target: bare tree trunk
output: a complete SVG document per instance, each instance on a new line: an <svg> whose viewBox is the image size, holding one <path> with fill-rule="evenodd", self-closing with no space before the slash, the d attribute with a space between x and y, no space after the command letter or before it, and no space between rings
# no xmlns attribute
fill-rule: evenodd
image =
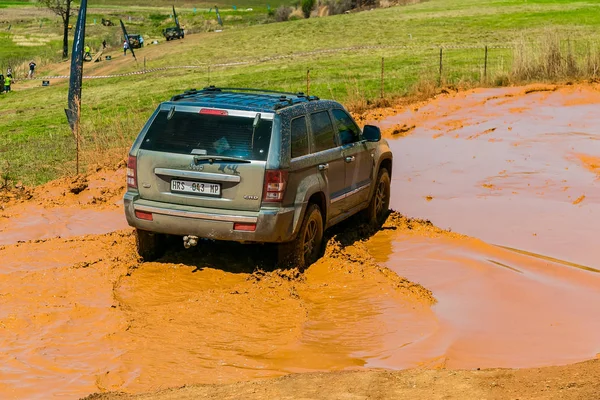
<svg viewBox="0 0 600 400"><path fill-rule="evenodd" d="M63 56L62 54L63 59L69 58L68 57L68 22L64 21L63 43Z"/></svg>
<svg viewBox="0 0 600 400"><path fill-rule="evenodd" d="M67 0L66 5L66 12L63 16L63 29L63 59L64 59L68 58L68 38L70 13L71 2Z"/></svg>

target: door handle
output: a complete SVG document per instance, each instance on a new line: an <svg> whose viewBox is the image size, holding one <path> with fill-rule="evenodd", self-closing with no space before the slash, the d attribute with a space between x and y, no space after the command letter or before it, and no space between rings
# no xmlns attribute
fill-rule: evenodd
<svg viewBox="0 0 600 400"><path fill-rule="evenodd" d="M318 167L319 171L321 171L328 170L329 168L329 164L327 163L323 164L319 164Z"/></svg>
<svg viewBox="0 0 600 400"><path fill-rule="evenodd" d="M355 156L348 156L346 157L345 158L345 162L348 163L353 162L355 160Z"/></svg>

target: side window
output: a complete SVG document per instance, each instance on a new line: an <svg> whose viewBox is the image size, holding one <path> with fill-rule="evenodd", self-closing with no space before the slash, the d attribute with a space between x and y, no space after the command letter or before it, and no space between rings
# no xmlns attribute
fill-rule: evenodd
<svg viewBox="0 0 600 400"><path fill-rule="evenodd" d="M309 154L308 137L308 132L306 122L306 117L298 117L300 118L293 119L291 123L291 158L294 158Z"/></svg>
<svg viewBox="0 0 600 400"><path fill-rule="evenodd" d="M333 126L328 111L323 111L311 114L310 119L315 147L314 152L318 152L337 147Z"/></svg>
<svg viewBox="0 0 600 400"><path fill-rule="evenodd" d="M334 109L332 112L336 123L339 134L341 145L344 145L360 141L360 131L359 129L351 117L344 111L340 109Z"/></svg>

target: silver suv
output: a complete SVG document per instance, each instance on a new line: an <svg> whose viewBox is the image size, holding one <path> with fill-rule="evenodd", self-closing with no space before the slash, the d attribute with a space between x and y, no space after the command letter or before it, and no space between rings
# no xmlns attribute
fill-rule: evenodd
<svg viewBox="0 0 600 400"><path fill-rule="evenodd" d="M388 213L392 164L392 154L378 127L367 125L361 130L347 111L337 102L304 95L259 90L208 87L202 90L193 89L160 104L139 134L129 153L127 173L127 191L124 197L124 207L128 224L136 228L138 252L143 259L152 260L163 255L167 235L182 236L185 248L196 245L201 238L252 243L278 243L279 262L304 268L317 260L321 253L324 230L359 212L372 224L382 224Z"/></svg>

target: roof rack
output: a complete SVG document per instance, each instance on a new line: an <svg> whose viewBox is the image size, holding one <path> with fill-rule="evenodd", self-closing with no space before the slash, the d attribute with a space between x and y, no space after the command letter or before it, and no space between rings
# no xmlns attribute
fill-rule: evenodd
<svg viewBox="0 0 600 400"><path fill-rule="evenodd" d="M279 91L263 89L253 88L245 88L223 87L216 87L212 85L207 87L203 88L203 91L218 91L216 92L225 91L240 91L251 92L262 93L277 94L290 95L300 97L305 97L303 92L299 92L295 93L291 92Z"/></svg>
<svg viewBox="0 0 600 400"><path fill-rule="evenodd" d="M280 101L292 102L285 96L294 96L300 98L305 98L309 101L319 100L319 97L315 96L308 96L301 92L295 92L297 93L263 89L251 88L218 87L211 85L199 90L193 88L184 92L183 94L179 94L172 97L170 101L176 101L186 97L192 96L200 94L215 93L226 91L232 91L249 92L271 94L280 94Z"/></svg>

